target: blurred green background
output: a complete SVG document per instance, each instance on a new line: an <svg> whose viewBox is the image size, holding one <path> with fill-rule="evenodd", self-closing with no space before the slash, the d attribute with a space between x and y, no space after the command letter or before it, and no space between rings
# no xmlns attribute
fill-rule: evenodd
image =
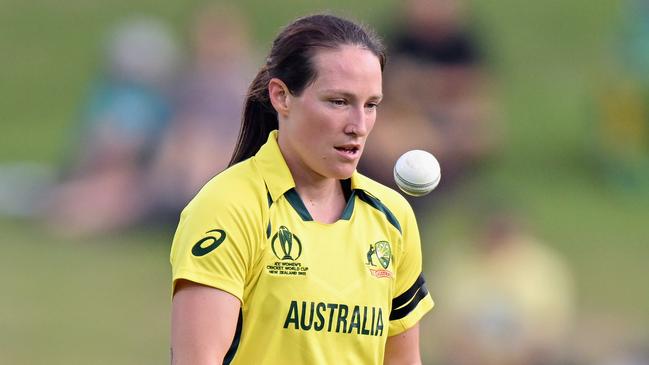
<svg viewBox="0 0 649 365"><path fill-rule="evenodd" d="M645 187L631 191L613 187L594 169L591 132L594 123L593 98L602 76L610 73L612 48L620 22L619 4L612 0L523 2L511 0L472 1L472 14L486 48L507 133L501 153L477 172L475 177L444 197L434 193L426 199L439 200L435 213L421 217L424 234L436 239L425 246L425 265L434 265L436 251L470 236L477 218L475 201L487 196L514 202L532 224L535 233L563 254L576 275L580 317L612 317L637 329L649 328L649 294L643 282L649 275L649 228L649 197ZM45 230L19 219L0 219L0 275L3 289L0 298L0 364L156 364L168 362L169 314L170 302L168 253L173 231L132 231L85 242L52 237ZM15 161L60 162L68 133L88 84L98 70L99 46L108 28L123 17L134 13L156 15L172 23L182 38L200 1L138 0L91 1L3 0L0 4L0 163ZM278 28L297 16L325 9L352 16L385 31L397 1L262 1L244 0L239 2L250 18L260 55L265 53Z"/></svg>

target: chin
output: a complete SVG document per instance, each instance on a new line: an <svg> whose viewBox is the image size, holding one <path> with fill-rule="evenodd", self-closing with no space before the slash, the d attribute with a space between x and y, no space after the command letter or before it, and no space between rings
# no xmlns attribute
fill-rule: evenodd
<svg viewBox="0 0 649 365"><path fill-rule="evenodd" d="M352 165L354 166L343 166L335 169L331 171L329 176L338 180L345 180L351 178L351 177L356 169L356 164Z"/></svg>

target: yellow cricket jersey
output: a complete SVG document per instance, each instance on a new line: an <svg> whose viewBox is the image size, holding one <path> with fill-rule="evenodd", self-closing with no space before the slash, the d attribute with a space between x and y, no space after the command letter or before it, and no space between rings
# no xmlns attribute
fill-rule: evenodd
<svg viewBox="0 0 649 365"><path fill-rule="evenodd" d="M422 276L420 239L415 217L407 201L398 193L355 172L349 180L342 182L349 194L346 208L337 223L325 224L314 221L296 192L294 182L277 143L275 130L255 156L231 167L215 177L205 186L183 211L171 250L173 282L184 279L221 289L239 298L242 305L235 338L224 363L241 364L382 364L387 336L397 335L413 326L434 306Z"/></svg>

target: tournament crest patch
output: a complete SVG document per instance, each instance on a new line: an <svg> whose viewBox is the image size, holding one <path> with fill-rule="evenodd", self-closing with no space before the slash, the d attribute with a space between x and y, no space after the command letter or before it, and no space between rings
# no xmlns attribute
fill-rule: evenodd
<svg viewBox="0 0 649 365"><path fill-rule="evenodd" d="M286 276L306 276L309 268L299 261L303 251L303 246L301 241L298 236L291 232L287 227L282 225L271 239L270 244L273 255L278 259L265 267L267 271L270 275Z"/></svg>

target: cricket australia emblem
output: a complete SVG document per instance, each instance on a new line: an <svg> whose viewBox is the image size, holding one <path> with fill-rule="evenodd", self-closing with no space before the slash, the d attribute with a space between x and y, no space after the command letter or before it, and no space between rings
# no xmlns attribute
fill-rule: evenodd
<svg viewBox="0 0 649 365"><path fill-rule="evenodd" d="M392 253L390 243L386 241L379 241L373 244L370 244L369 249L366 254L366 265L372 275L378 278L383 278L385 277L390 278L394 275L388 269L392 260Z"/></svg>

